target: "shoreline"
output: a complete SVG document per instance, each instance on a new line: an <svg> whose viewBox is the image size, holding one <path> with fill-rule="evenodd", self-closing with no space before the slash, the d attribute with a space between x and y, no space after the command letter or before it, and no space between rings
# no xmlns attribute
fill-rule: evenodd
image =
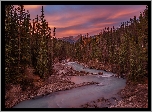
<svg viewBox="0 0 152 112"><path fill-rule="evenodd" d="M118 92L117 94L119 94L122 99L118 101L116 98L116 104L110 106L104 107L107 108L148 108L148 79L149 78L145 79L144 83L140 84L142 83L135 84L131 82L130 81L126 82L126 84L125 88ZM113 68L106 66L99 67L100 63L102 65L101 63L95 62L93 66L93 68L96 69L101 69L101 68L106 71L110 71L111 73L112 69ZM89 107L95 108L99 108L101 107L97 105L97 104L97 101L92 101L95 102L96 102L96 103L92 104L93 103L89 102L81 106L81 107L86 108L91 108ZM78 63L90 68L92 67L92 65L88 64L91 62L86 63L82 63L78 62ZM101 101L103 100L108 101L108 99L100 98L101 99L97 99ZM119 77L116 73L116 77L118 77L119 79ZM126 76L121 77L124 78L126 78Z"/></svg>
<svg viewBox="0 0 152 112"><path fill-rule="evenodd" d="M88 85L97 84L99 83L95 82L84 82L79 84L75 84L73 81L72 83L68 77L69 76L85 76L91 74L89 73L79 71L81 72L79 72L72 69L70 68L72 67L67 67L61 64L62 63L57 63L56 66L54 74L50 76L47 80L42 81L41 79L38 83L42 83L37 86L34 86L34 88L29 88L25 91L22 91L20 85L9 85L11 86L9 90L6 91L5 100L5 104L6 108L11 108L13 107L22 101L30 99L34 99L40 97L42 97L51 93L54 92L68 90L70 89ZM148 85L141 84L135 85L137 86L130 85L127 83L125 88L118 93L120 93L120 97L122 97L121 101L116 98L113 99L116 100L115 105L108 105L105 107L102 106L104 108L127 108L126 106L128 106L128 108L137 108L143 107L148 108ZM135 95L134 95L135 91L129 93L132 95L127 97L127 91L130 91L130 87L131 87L136 90L137 88L136 94L136 96L138 96L138 92L137 91L141 91L145 89L145 92L144 90L145 96L145 100L147 97L147 100L144 101L144 107L141 103L140 106L141 107L137 106L139 105L137 101L136 103L137 104L132 103L128 105L128 98L131 102L133 100L135 103ZM101 108L101 105L102 103L106 101L109 102L108 99L101 98L96 101L89 102L85 104L80 106L82 108ZM85 64L80 63L79 64L83 65ZM88 67L88 65L84 65L86 66L84 67ZM11 97L13 94L14 98ZM145 94L146 90L147 88L147 94L146 92ZM140 92L140 94L144 94L143 93ZM134 97L132 98L133 95ZM138 99L136 99L137 100L138 102ZM94 102L96 103L91 103ZM142 100L141 98L140 100Z"/></svg>
<svg viewBox="0 0 152 112"><path fill-rule="evenodd" d="M84 72L80 72L70 69L72 68L64 68L69 69L71 70L67 76L67 73L56 73L56 72L52 75L46 80L38 82L35 84L40 83L38 87L37 86L31 87L33 88L29 88L25 91L22 91L20 85L6 85L11 89L6 90L5 99L5 104L6 108L11 108L18 104L19 103L25 100L34 99L37 97L42 97L46 95L51 94L53 92L62 91L71 89L83 86L95 84L100 84L96 82L84 82L79 84L75 84L73 81L72 83L68 77L69 76L85 76L90 74ZM63 66L61 63L60 65L61 69ZM10 96L14 96L15 97L10 97ZM59 72L61 71L56 70ZM73 75L68 75L71 74Z"/></svg>

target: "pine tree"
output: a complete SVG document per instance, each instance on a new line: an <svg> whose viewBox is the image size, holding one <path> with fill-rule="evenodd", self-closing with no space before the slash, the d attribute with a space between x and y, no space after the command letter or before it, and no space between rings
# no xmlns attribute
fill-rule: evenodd
<svg viewBox="0 0 152 112"><path fill-rule="evenodd" d="M5 8L5 78L6 82L9 82L11 78L10 78L12 74L11 75L12 71L12 67L11 69L12 63L12 61L14 60L14 56L13 58L11 51L12 51L13 44L12 46L13 43L11 42L15 39L12 38L12 29L13 31L11 23L15 24L13 20L13 13L12 15L13 11L13 5L6 5Z"/></svg>

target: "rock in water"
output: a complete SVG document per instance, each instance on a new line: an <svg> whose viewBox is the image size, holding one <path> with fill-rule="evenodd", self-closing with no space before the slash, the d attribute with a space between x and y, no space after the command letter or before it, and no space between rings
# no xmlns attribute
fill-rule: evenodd
<svg viewBox="0 0 152 112"><path fill-rule="evenodd" d="M96 85L98 86L104 86L103 83L99 83L99 84Z"/></svg>

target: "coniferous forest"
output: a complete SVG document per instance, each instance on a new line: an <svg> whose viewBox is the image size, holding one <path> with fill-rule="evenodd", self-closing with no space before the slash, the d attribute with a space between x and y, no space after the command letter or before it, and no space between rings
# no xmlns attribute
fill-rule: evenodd
<svg viewBox="0 0 152 112"><path fill-rule="evenodd" d="M48 23L45 18L45 12L42 5L41 11L41 15L37 15L33 20L30 16L30 11L26 11L23 5L18 5L15 9L13 5L6 5L5 8L5 84L19 84L24 91L28 87L33 85L33 80L28 79L28 69L35 75L39 77L44 80L54 74L53 66L56 62L60 62L69 58L74 61L78 61L78 62L87 64L90 62L94 63L98 66L93 66L89 68L102 69L100 68L107 70L99 65L101 64L109 68L109 72L110 71L116 74L122 78L125 74L125 79L132 82L136 83L143 82L145 78L148 78L148 5L143 12L141 12L139 17L134 16L134 17L127 21L120 23L119 29L114 26L112 28L106 27L100 31L97 35L91 36L87 33L86 35L81 35L80 39L76 43L72 43L57 39L56 35L58 28L51 29Z"/></svg>

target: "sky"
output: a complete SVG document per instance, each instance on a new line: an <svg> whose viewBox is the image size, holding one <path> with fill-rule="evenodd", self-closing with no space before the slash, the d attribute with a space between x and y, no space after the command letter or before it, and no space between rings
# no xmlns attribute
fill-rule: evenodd
<svg viewBox="0 0 152 112"><path fill-rule="evenodd" d="M99 32L106 27L110 27L110 28L114 26L115 28L119 27L120 24L121 26L121 22L125 22L128 21L135 16L138 18L140 14L140 12L143 12L146 7L146 5L43 5L44 9L44 13L46 21L49 23L49 26L53 32L53 28L56 27L56 37L59 38L71 36L75 36L74 37L80 34L85 35L88 33L91 36L101 33ZM37 18L36 17L36 15L41 15L41 9L42 5L24 5L25 10L29 10L30 16L31 14L31 19Z"/></svg>

